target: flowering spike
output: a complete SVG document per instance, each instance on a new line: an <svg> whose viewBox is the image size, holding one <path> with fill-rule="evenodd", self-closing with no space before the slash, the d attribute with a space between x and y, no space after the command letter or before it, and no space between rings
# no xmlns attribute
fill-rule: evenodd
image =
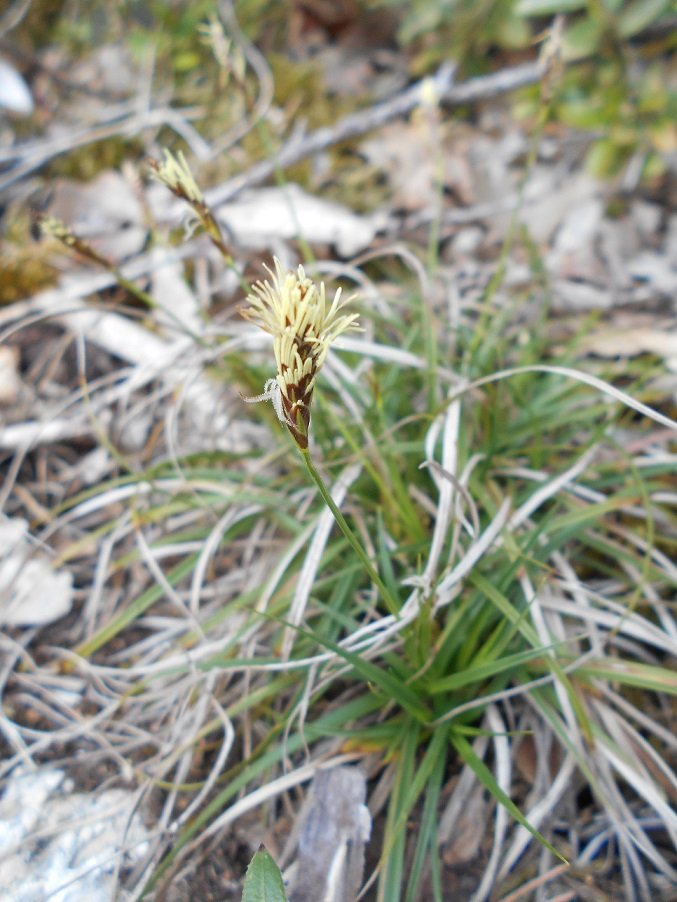
<svg viewBox="0 0 677 902"><path fill-rule="evenodd" d="M193 175L183 153L179 151L175 158L169 150L164 149L165 160L161 162L151 159L147 161L154 178L166 186L177 197L187 202L210 239L228 264L232 265L232 257L226 244L219 225Z"/></svg>
<svg viewBox="0 0 677 902"><path fill-rule="evenodd" d="M317 284L307 277L301 265L296 272L284 272L278 259L274 258L275 273L265 266L271 279L255 283L247 299L248 306L240 311L242 316L273 336L273 345L277 368L277 384L282 418L302 450L307 449L310 418L310 409L316 376L324 362L331 343L344 331L357 329L358 314L341 314L343 308L352 298L341 300L341 289L337 290L331 305L327 303L324 283Z"/></svg>
<svg viewBox="0 0 677 902"><path fill-rule="evenodd" d="M155 178L166 186L177 196L193 204L204 204L204 198L202 192L197 184L185 158L181 150L175 158L170 151L166 149L164 151L165 159L161 162L149 159L149 164Z"/></svg>
<svg viewBox="0 0 677 902"><path fill-rule="evenodd" d="M79 253L93 262L107 269L111 269L113 264L90 244L76 234L63 222L57 218L39 215L37 221L43 234L59 241L66 247Z"/></svg>

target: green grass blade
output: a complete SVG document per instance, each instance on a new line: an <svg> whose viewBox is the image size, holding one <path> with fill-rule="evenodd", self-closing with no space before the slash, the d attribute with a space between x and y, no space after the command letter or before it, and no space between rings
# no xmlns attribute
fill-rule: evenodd
<svg viewBox="0 0 677 902"><path fill-rule="evenodd" d="M532 834L543 846L564 863L568 863L566 859L531 825L508 795L500 787L486 764L477 756L472 747L465 737L459 733L452 731L450 735L452 742L463 760L472 770L482 784L498 802L504 806L514 819Z"/></svg>

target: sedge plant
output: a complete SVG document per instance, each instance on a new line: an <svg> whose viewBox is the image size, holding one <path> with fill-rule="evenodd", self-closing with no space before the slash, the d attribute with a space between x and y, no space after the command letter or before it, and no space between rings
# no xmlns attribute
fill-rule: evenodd
<svg viewBox="0 0 677 902"><path fill-rule="evenodd" d="M392 615L397 613L398 605L346 521L312 459L309 440L311 407L316 380L333 341L343 333L357 329L358 313L343 313L344 308L355 298L341 299L341 288L337 289L333 300L328 305L324 283L317 284L306 275L300 264L296 273L284 271L277 257L274 261L275 271L268 270L271 279L255 283L247 299L248 305L241 310L242 316L272 336L277 372L275 379L268 380L263 395L250 400L271 400L278 418L289 429L307 470L349 544L378 588L384 603Z"/></svg>
<svg viewBox="0 0 677 902"><path fill-rule="evenodd" d="M449 858L458 854L465 813L482 825L474 853L483 859L474 898L523 887L536 877L552 890L585 889L587 880L628 899L660 898L675 874L669 845L677 827L667 799L676 779L667 757L675 742L663 721L677 686L668 658L674 653L674 517L670 510L675 462L664 438L673 421L655 409L663 400L659 368L588 372L576 362L576 336L548 366L545 330L526 331L497 279L484 294L478 328L477 306L462 304L452 328L390 260L374 264L403 295L362 310L363 340L352 300L309 279L303 266L287 273L276 260L266 279L245 290L244 318L271 336L276 375L264 389L295 448L268 439L238 452L203 451L151 463L143 471L111 479L63 502L52 526L83 537L63 546L61 560L77 558L93 535L99 538L96 590L109 606L92 605L86 635L65 663L105 689L96 740L131 760L142 791L163 791L162 820L172 840L154 847L143 875L148 890L157 890L240 817L257 809L274 826L278 798L333 763L359 762L370 776L372 817L380 820L382 840L372 848L368 871L379 900L445 899ZM154 174L190 205L213 243L229 259L219 228L184 160L165 157ZM264 381L268 371L243 354L243 336L236 328L220 348L223 372L250 387ZM37 672L21 675L26 693L52 691ZM358 361L359 378L329 348L335 340ZM66 715L60 736L70 739L88 726ZM116 606L117 585L130 577L133 599ZM612 386L615 374L633 382L632 395ZM558 854L577 864L563 877ZM576 806L592 808L592 816L578 819ZM350 523L340 509L350 498ZM233 409L245 410L234 392ZM639 441L622 440L633 429Z"/></svg>
<svg viewBox="0 0 677 902"><path fill-rule="evenodd" d="M362 308L363 340L350 300L277 263L253 289L241 279L245 318L272 337L276 374L264 389L292 442L271 441L260 410L252 425L230 383L248 389L263 382L270 367L248 352L262 336L232 328L218 349L196 340L194 370L209 369L208 413L227 395L233 444L191 446L180 430L135 467L109 473L61 498L39 538L59 548L55 566L76 562L83 599L77 646L50 629L50 653L34 655L10 636L4 678L16 658L18 692L6 691L0 716L8 752L0 766L0 777L53 744L76 746L79 764L107 759L154 804L158 830L130 884L159 894L179 870L198 866L211 843L234 841L233 823L252 815L261 839L290 821L296 794L321 768L354 761L367 771L375 831L365 876L382 902L491 897L668 900L677 881L674 752L676 553L674 424L661 360L643 358L614 365L580 359L579 334L561 340L554 360L548 338L547 295L537 251L516 227L504 255L523 250L534 275L531 289L503 291L503 265L478 296L470 285L444 305L425 284L412 284L401 264L415 255L398 248L374 257L365 273L388 284L387 302L376 290ZM165 373L143 365L87 387L85 420L112 411L125 421L162 405L154 437L172 433L172 412L200 401L183 369L165 360ZM226 265L240 274L221 228L183 156L166 153L153 174L188 206ZM111 274L152 316L157 302L60 222L47 221L45 231ZM85 707L71 702L76 677L89 688ZM356 365L357 376L329 346L337 339ZM235 91L244 77L241 57L232 59ZM77 413L83 408L80 386L65 401ZM472 890L452 879L476 867ZM46 669L51 654L60 656L59 667Z"/></svg>
<svg viewBox="0 0 677 902"><path fill-rule="evenodd" d="M352 425L315 391L334 340L360 355L357 315L339 290L329 302L324 284L309 280L303 267L287 272L276 259L267 279L254 284L240 313L272 337L276 372L255 400L270 399L339 533L332 541L321 512L316 531L292 529L292 543L258 596L257 611L274 599L267 615L295 628L294 654L259 662L255 656L238 657L239 633L216 654L199 659L202 670L261 667L276 679L260 688L272 730L245 761L223 774L223 786L183 830L152 878L153 886L243 810L235 795L315 740L363 760L376 753L374 772L389 789L382 797L383 840L373 872L378 900L444 898L442 849L453 840L455 821L485 793L495 803L491 852L474 898L482 899L507 880L535 836L543 846L538 873L558 875L562 858L592 861L600 833L590 831L582 849L576 846L576 827L554 829L552 815L580 773L613 833L627 876L626 897L649 897L650 878L659 888L672 878L672 865L660 842L652 843L642 825L643 803L672 831L674 821L641 761L650 752L636 724L665 744L668 738L653 714L646 719L622 689L642 685L651 693L676 693L677 685L664 664L673 618L662 598L675 575L668 560L667 520L659 501L668 463L652 456L607 457L615 423L607 398L671 428L671 420L604 380L575 368L566 356L557 367L542 365L543 340L511 341L510 306L495 308L500 282L494 281L483 302L481 343L462 318L455 337L464 360L462 377L443 365L452 349L443 329L436 328L423 295L377 322L376 331L390 340L372 347L371 392L328 367L334 395L359 416ZM190 203L217 248L221 243L208 208L184 162L175 168L168 157L155 174ZM322 453L324 470L338 465L346 450L357 465L355 533L335 500L341 477L329 488L313 458ZM520 796L524 811L514 801L512 759L535 754L540 763L532 792ZM313 773L303 764L259 790L273 797ZM641 498L642 535L612 523L616 510L629 512ZM617 782L631 775L642 804L630 805L619 795ZM459 782L445 803L442 799L454 757L463 764ZM653 651L638 658L623 637L644 635ZM282 690L290 701L278 715L269 706ZM289 578L298 581L291 597L275 588ZM306 618L287 618L288 605L308 611ZM307 556L299 571L293 563L309 541ZM311 441L311 405L320 412ZM533 854L518 877L528 880ZM413 817L419 826L411 837L406 828ZM663 625L657 634L647 624L654 618ZM339 692L338 702L325 702L327 694ZM653 864L649 879L642 855ZM319 610L308 609L312 592ZM663 525L659 541L654 519ZM430 476L438 498L430 496Z"/></svg>
<svg viewBox="0 0 677 902"><path fill-rule="evenodd" d="M331 303L327 302L325 285L309 279L301 265L296 272L284 272L279 259L274 259L274 271L268 270L270 280L256 282L247 298L247 305L241 309L242 316L272 336L277 372L275 378L267 380L262 394L246 401L270 400L280 422L287 426L310 477L315 484L345 537L378 587L384 602L392 615L397 612L398 606L336 504L312 458L309 445L310 412L316 380L333 341L345 332L358 330L358 313L344 313L345 308L355 297L341 299L342 289L338 288ZM176 157L166 150L163 163L151 161L152 173L179 198L189 203L199 222L228 265L232 265L232 258L226 246L220 227L182 154Z"/></svg>

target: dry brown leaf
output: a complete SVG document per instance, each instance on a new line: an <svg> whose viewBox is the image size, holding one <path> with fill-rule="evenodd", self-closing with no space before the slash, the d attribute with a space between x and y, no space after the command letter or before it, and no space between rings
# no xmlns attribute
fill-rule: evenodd
<svg viewBox="0 0 677 902"><path fill-rule="evenodd" d="M371 163L386 173L393 187L393 203L396 208L408 211L425 210L437 201L439 191L438 182L466 205L474 201L474 179L470 164L461 144L456 150L446 145L444 127L438 123L435 127L424 111L418 111L407 121L395 122L380 129L378 133L361 144L361 151Z"/></svg>
<svg viewBox="0 0 677 902"><path fill-rule="evenodd" d="M140 203L129 181L119 173L111 170L102 173L90 183L81 183L67 178L54 182L52 198L47 214L64 222L79 237L92 241L99 252L115 261L119 261L140 251L144 244L147 232Z"/></svg>
<svg viewBox="0 0 677 902"><path fill-rule="evenodd" d="M10 406L16 403L19 393L21 382L18 370L19 360L19 352L17 348L9 346L0 346L0 406Z"/></svg>
<svg viewBox="0 0 677 902"><path fill-rule="evenodd" d="M663 358L677 368L677 331L646 326L644 327L604 328L590 334L583 339L581 346L584 351L604 357L630 357L646 353L650 353Z"/></svg>
<svg viewBox="0 0 677 902"><path fill-rule="evenodd" d="M453 866L469 862L478 856L482 842L487 832L486 822L487 818L487 804L482 786L477 785L469 797L460 816L454 824L450 840L444 845L442 856L446 865Z"/></svg>
<svg viewBox="0 0 677 902"><path fill-rule="evenodd" d="M71 573L65 570L55 572L46 556L35 552L28 540L28 523L20 519L6 519L0 522L0 547L2 554L0 561L0 625L31 626L48 624L66 615L71 610L73 591Z"/></svg>

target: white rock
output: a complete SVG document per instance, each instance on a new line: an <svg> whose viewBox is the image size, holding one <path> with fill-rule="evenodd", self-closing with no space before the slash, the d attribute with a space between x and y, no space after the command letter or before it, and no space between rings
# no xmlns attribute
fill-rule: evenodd
<svg viewBox="0 0 677 902"><path fill-rule="evenodd" d="M24 79L12 65L5 60L0 58L0 108L4 108L18 115L30 115L34 109L34 102L29 88Z"/></svg>
<svg viewBox="0 0 677 902"><path fill-rule="evenodd" d="M345 206L313 196L294 183L281 188L253 189L242 194L235 200L218 208L218 218L241 246L260 248L269 248L273 242L280 239L291 240L303 238L312 244L332 244L342 257L350 257L363 250L371 244L378 227L378 217L357 215Z"/></svg>
<svg viewBox="0 0 677 902"><path fill-rule="evenodd" d="M72 604L72 576L68 570L55 571L45 555L35 551L28 539L28 524L23 519L0 520L0 625L21 626L31 626L48 624L62 617L70 611Z"/></svg>
<svg viewBox="0 0 677 902"><path fill-rule="evenodd" d="M4 794L0 800L0 852L3 858L0 873L0 898L20 902L91 902L108 902L112 898L114 874L117 860L122 856L128 865L147 851L147 832L138 813L132 814L136 805L135 795L122 789L113 789L100 793L73 793L63 771L55 769L40 769L34 772L21 770L14 771L6 781Z"/></svg>
<svg viewBox="0 0 677 902"><path fill-rule="evenodd" d="M21 385L21 379L18 371L19 359L19 353L17 348L9 346L0 346L0 405L7 406L15 404L18 398Z"/></svg>

